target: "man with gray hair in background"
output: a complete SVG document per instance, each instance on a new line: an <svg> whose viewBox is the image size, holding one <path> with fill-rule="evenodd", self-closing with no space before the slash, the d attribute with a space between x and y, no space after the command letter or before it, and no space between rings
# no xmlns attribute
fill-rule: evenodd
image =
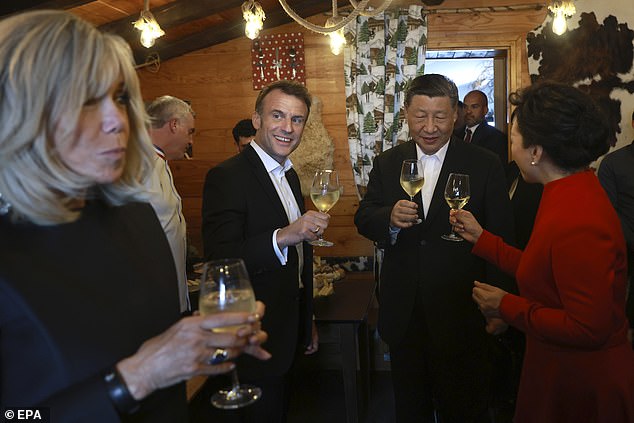
<svg viewBox="0 0 634 423"><path fill-rule="evenodd" d="M145 182L149 195L149 200L155 211L165 232L171 248L177 273L180 308L181 312L185 312L191 309L188 294L186 268L186 253L187 249L186 234L186 223L183 215L181 198L176 190L168 161L183 158L187 149L193 142L193 135L195 131L194 122L195 115L191 107L183 100L168 95L157 98L147 106L147 111L151 119L151 125L149 132L156 154L152 176Z"/></svg>

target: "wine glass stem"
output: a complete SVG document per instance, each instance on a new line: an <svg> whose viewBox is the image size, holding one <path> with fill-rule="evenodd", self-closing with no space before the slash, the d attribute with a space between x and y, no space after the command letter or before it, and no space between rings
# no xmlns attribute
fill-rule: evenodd
<svg viewBox="0 0 634 423"><path fill-rule="evenodd" d="M239 396L240 383L239 380L237 371L235 368L230 372L231 384L232 388L230 392L228 393L228 397L233 398Z"/></svg>
<svg viewBox="0 0 634 423"><path fill-rule="evenodd" d="M454 226L452 224L451 229L451 235L456 238L458 238L458 237L454 230ZM455 209L451 208L453 209L451 210L457 210Z"/></svg>

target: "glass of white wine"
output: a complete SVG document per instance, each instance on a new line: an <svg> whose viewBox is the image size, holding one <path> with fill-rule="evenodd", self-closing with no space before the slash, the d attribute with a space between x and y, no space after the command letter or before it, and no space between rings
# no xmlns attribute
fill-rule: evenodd
<svg viewBox="0 0 634 423"><path fill-rule="evenodd" d="M255 297L243 259L223 259L206 262L204 266L200 283L199 306L200 315L209 315L221 312L247 312L252 313L256 311ZM261 397L262 393L260 388L249 385L241 385L238 379L237 370L233 369L230 374L232 386L226 390L221 390L212 395L211 402L215 407L223 409L237 409L253 403ZM214 328L213 332L236 332L242 327L239 325Z"/></svg>
<svg viewBox="0 0 634 423"><path fill-rule="evenodd" d="M422 162L423 161L412 159L403 160L400 178L400 183L405 192L410 196L410 201L414 202L414 198L421 190L424 184L424 166ZM419 225L422 221L419 217L415 223Z"/></svg>
<svg viewBox="0 0 634 423"><path fill-rule="evenodd" d="M444 196L450 208L456 210L462 209L468 202L470 198L470 192L469 175L456 173L450 173L445 187ZM446 235L442 235L442 238L446 240L458 242L463 241L463 239L455 234L452 227L451 234Z"/></svg>
<svg viewBox="0 0 634 423"><path fill-rule="evenodd" d="M338 201L341 193L341 188L339 184L337 171L328 169L326 170L320 170L316 171L311 188L310 193L311 199L316 208L323 213L327 213ZM330 247L334 245L334 243L323 239L321 234L318 239L309 243L314 246Z"/></svg>

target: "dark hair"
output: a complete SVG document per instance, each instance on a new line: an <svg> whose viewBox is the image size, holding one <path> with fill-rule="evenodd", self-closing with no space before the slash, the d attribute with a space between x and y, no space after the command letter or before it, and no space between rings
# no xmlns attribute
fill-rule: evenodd
<svg viewBox="0 0 634 423"><path fill-rule="evenodd" d="M483 91L479 90L472 90L465 95L465 97L471 94L475 94L479 95L479 96L482 101L484 106L488 107L488 98L486 94Z"/></svg>
<svg viewBox="0 0 634 423"><path fill-rule="evenodd" d="M463 102L459 100L458 99L457 106L460 109L464 109L465 106Z"/></svg>
<svg viewBox="0 0 634 423"><path fill-rule="evenodd" d="M256 112L261 115L263 111L262 108L262 103L265 97L271 92L275 90L280 90L285 94L293 96L301 100L306 104L308 112L306 118L310 112L311 104L311 97L306 87L295 81L281 80L272 83L261 90L256 100L255 107Z"/></svg>
<svg viewBox="0 0 634 423"><path fill-rule="evenodd" d="M409 106L413 97L417 95L422 95L430 97L449 97L453 109L456 109L458 102L458 90L454 82L450 79L443 75L437 74L425 74L415 78L410 82L405 99L405 105Z"/></svg>
<svg viewBox="0 0 634 423"><path fill-rule="evenodd" d="M523 148L540 144L556 166L563 170L572 171L584 168L609 150L609 130L605 116L590 96L571 86L551 81L537 83L510 95L510 103L515 106L511 119L515 121L523 138Z"/></svg>
<svg viewBox="0 0 634 423"><path fill-rule="evenodd" d="M250 137L256 135L256 130L253 125L251 119L243 119L238 122L234 127L232 131L232 134L236 144L239 144L239 137Z"/></svg>

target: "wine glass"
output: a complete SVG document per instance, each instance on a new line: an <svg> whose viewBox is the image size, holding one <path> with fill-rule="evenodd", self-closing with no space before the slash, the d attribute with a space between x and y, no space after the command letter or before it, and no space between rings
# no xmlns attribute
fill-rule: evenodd
<svg viewBox="0 0 634 423"><path fill-rule="evenodd" d="M403 160L400 178L400 183L405 192L410 196L410 201L414 202L414 197L422 188L424 184L424 166L422 161L411 159ZM419 217L415 223L419 225L422 221Z"/></svg>
<svg viewBox="0 0 634 423"><path fill-rule="evenodd" d="M323 213L327 213L338 201L341 193L341 188L339 184L337 170L318 170L315 174L310 192L311 199L316 208ZM334 245L334 243L323 239L323 235L319 234L319 239L310 242L311 245L315 246L330 247Z"/></svg>
<svg viewBox="0 0 634 423"><path fill-rule="evenodd" d="M470 194L469 175L456 173L450 173L445 187L444 196L450 208L456 210L462 209L466 205L470 198ZM446 240L459 242L464 240L455 234L452 227L451 234L446 235L442 235L442 238Z"/></svg>
<svg viewBox="0 0 634 423"><path fill-rule="evenodd" d="M199 303L199 311L202 316L222 312L248 312L253 313L256 309L254 293L251 286L246 268L242 259L223 259L206 262L204 266L200 284ZM253 403L261 397L262 393L260 388L249 385L240 385L236 368L230 372L232 385L230 389L219 391L212 395L211 402L215 407L223 409L237 409ZM236 332L243 326L237 325L214 328L213 332Z"/></svg>

